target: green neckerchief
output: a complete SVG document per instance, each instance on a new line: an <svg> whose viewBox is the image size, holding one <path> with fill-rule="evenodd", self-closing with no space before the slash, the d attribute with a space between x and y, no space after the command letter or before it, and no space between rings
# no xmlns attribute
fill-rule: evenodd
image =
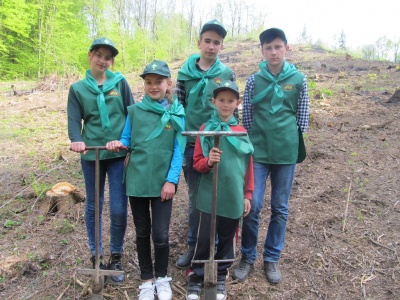
<svg viewBox="0 0 400 300"><path fill-rule="evenodd" d="M175 131L176 135L180 148L182 154L183 154L186 146L186 137L181 135L184 129L184 125L181 118L185 116L184 108L177 100L176 96L174 96L174 100L172 104L167 108L163 107L158 101L152 99L146 94L141 102L134 104L143 110L153 112L157 114L162 115L160 121L157 126L153 131L146 139L145 141L150 140L159 136L164 129L168 122L171 121L171 124Z"/></svg>
<svg viewBox="0 0 400 300"><path fill-rule="evenodd" d="M205 123L204 131L232 131L230 126L234 126L238 124L237 119L233 115L228 122L222 122L219 117L218 113L215 111L209 121ZM239 138L234 136L226 136L227 139L232 146L241 154L251 154L255 151L247 135ZM209 143L204 143L205 136L200 136L200 140L204 156L208 157L210 149L208 148L213 146L211 145L205 145Z"/></svg>
<svg viewBox="0 0 400 300"><path fill-rule="evenodd" d="M295 66L284 61L282 70L280 74L275 78L267 69L267 61L262 61L259 65L260 70L259 75L264 78L272 82L269 86L258 94L254 96L251 102L253 105L257 103L263 99L273 90L275 90L271 98L271 108L270 113L274 114L281 109L283 101L284 94L281 87L280 83L284 80L290 77L298 72Z"/></svg>
<svg viewBox="0 0 400 300"><path fill-rule="evenodd" d="M200 79L198 83L191 89L187 98L187 103L194 103L198 97L200 91L204 91L203 92L201 100L204 108L207 100L208 83L209 79L214 78L221 74L225 70L226 66L220 62L219 58L217 56L216 60L209 70L205 72L200 71L196 66L196 63L200 56L199 54L195 54L190 56L182 66L178 73L177 79L185 81L191 80Z"/></svg>
<svg viewBox="0 0 400 300"><path fill-rule="evenodd" d="M110 120L109 120L107 107L105 101L104 93L106 93L114 88L118 82L120 82L124 77L120 72L114 73L110 70L106 70L106 74L107 78L102 87L102 90L99 89L97 81L94 79L90 73L90 69L86 71L86 76L83 80L84 85L92 92L97 94L97 105L100 113L100 117L103 129L107 128L111 130Z"/></svg>

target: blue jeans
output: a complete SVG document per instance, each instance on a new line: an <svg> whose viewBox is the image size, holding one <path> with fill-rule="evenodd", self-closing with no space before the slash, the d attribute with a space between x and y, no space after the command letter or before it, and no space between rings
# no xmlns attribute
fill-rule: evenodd
<svg viewBox="0 0 400 300"><path fill-rule="evenodd" d="M100 255L104 254L102 238L102 213L104 202L104 192L106 175L108 176L109 190L110 229L110 253L123 253L124 238L127 225L127 199L125 185L123 182L124 157L112 159L100 160L100 172L99 215L99 245ZM88 238L89 247L92 255L95 256L95 167L95 161L89 161L81 159L81 163L85 182L86 190L85 220Z"/></svg>
<svg viewBox="0 0 400 300"><path fill-rule="evenodd" d="M188 187L189 206L188 209L188 221L189 225L188 234L188 240L187 240L189 247L196 247L198 228L200 217L200 210L196 209L196 205L195 198L199 184L201 174L193 168L193 162L194 146L190 145L187 145L185 150L184 157L183 167L184 177Z"/></svg>
<svg viewBox="0 0 400 300"><path fill-rule="evenodd" d="M242 257L249 263L253 265L257 257L257 245L260 213L262 208L266 186L267 177L270 176L271 184L271 215L267 234L264 246L263 256L264 261L273 262L278 262L283 248L288 214L288 204L293 181L296 164L287 164L283 165L275 164L267 164L254 162L254 191L251 203L251 210L248 216L243 219L242 236L242 249L241 247Z"/></svg>
<svg viewBox="0 0 400 300"><path fill-rule="evenodd" d="M136 243L140 270L142 280L148 280L153 278L164 277L167 275L169 252L169 227L172 209L172 199L161 202L161 197L131 197L130 195L129 199L134 221L136 232ZM150 234L152 238L154 246L154 275L153 272L153 263L152 259Z"/></svg>

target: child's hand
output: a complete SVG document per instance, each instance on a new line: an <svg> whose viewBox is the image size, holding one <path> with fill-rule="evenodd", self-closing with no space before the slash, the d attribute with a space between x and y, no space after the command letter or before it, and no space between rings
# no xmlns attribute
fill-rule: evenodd
<svg viewBox="0 0 400 300"><path fill-rule="evenodd" d="M210 168L216 163L220 162L220 157L222 153L218 148L213 147L210 151L209 154L208 162L207 163Z"/></svg>
<svg viewBox="0 0 400 300"><path fill-rule="evenodd" d="M122 143L120 141L116 140L114 141L108 142L106 145L107 150L115 152L119 152L120 149L124 147Z"/></svg>
<svg viewBox="0 0 400 300"><path fill-rule="evenodd" d="M85 154L89 151L86 150L86 146L84 142L72 142L70 148L72 151L81 153Z"/></svg>
<svg viewBox="0 0 400 300"><path fill-rule="evenodd" d="M174 183L166 182L163 187L161 193L161 199L162 203L163 201L172 199L175 194L175 185Z"/></svg>
<svg viewBox="0 0 400 300"><path fill-rule="evenodd" d="M243 217L245 217L249 214L251 207L251 201L248 199L244 199L244 208Z"/></svg>

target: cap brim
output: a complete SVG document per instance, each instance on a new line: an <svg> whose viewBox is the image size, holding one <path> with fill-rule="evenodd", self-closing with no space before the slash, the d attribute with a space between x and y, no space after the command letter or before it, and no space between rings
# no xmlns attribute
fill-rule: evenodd
<svg viewBox="0 0 400 300"><path fill-rule="evenodd" d="M224 38L226 37L227 33L227 32L222 26L215 24L206 24L208 25L204 25L201 31L201 35L202 34L207 31L215 31L219 34Z"/></svg>
<svg viewBox="0 0 400 300"><path fill-rule="evenodd" d="M92 45L89 50L90 51L92 51L94 47L105 47L111 50L112 54L114 57L118 55L119 51L114 47L108 44L95 44L97 45Z"/></svg>
<svg viewBox="0 0 400 300"><path fill-rule="evenodd" d="M240 97L239 92L236 90L232 88L228 87L220 87L216 89L215 88L213 92L214 98L217 97L218 93L223 92L221 91L225 91L227 90L233 92L237 97L238 98Z"/></svg>

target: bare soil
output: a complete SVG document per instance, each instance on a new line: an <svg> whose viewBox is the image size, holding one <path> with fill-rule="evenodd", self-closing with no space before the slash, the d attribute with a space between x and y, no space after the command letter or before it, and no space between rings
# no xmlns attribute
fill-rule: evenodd
<svg viewBox="0 0 400 300"><path fill-rule="evenodd" d="M228 299L400 299L400 183L399 168L400 164L399 99L392 96L400 85L400 68L392 63L359 60L345 54L333 53L320 49L295 46L288 54L288 60L293 63L311 79L310 88L311 118L306 140L308 154L306 160L297 167L290 203L290 212L285 244L280 263L284 279L277 285L269 285L263 273L261 254L269 219L269 187L266 192L265 204L261 216L258 250L259 257L249 279L242 283L227 279ZM78 155L69 151L69 143L66 127L66 102L69 84L78 78L59 78L52 76L35 86L33 93L24 82L16 82L15 87L19 94L14 96L6 83L1 83L0 114L0 299L91 299L86 287L90 276L78 274L77 269L90 267L84 220L84 203L77 203L72 212L63 219L57 214L40 215L38 207L45 191L58 182L66 181L84 190ZM186 250L187 213L187 189L182 177L174 203L170 234L171 249L169 275L173 277L174 299L183 299L187 282L185 271L175 268L176 258ZM127 277L125 285L117 287L105 286L104 299L137 299L138 287L140 283L133 222L130 214L123 262ZM228 45L220 59L235 70L240 88L243 92L246 77L257 70L261 57L257 43L248 41ZM137 74L127 74L136 99L140 98L142 88ZM104 243L108 245L108 208L104 213ZM182 61L172 63L175 74ZM239 245L236 250L236 260L240 259Z"/></svg>

